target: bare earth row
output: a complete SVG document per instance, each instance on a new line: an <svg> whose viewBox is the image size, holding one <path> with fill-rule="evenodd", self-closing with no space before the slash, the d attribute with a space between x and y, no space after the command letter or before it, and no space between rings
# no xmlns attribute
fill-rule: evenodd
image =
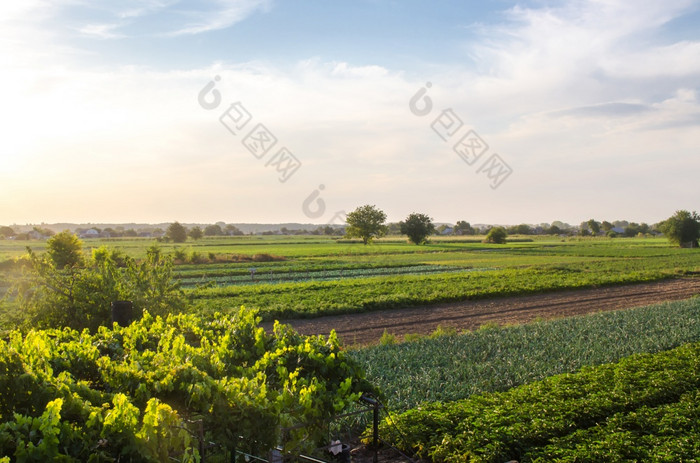
<svg viewBox="0 0 700 463"><path fill-rule="evenodd" d="M536 319L548 319L636 307L662 302L686 299L700 294L700 278L682 278L649 283L563 291L550 293L454 303L352 314L330 316L313 319L292 319L284 321L303 334L327 334L334 328L345 345L363 345L376 343L385 331L398 336L409 334L429 334L439 326L452 327L460 331L473 330L486 323L509 324L527 323Z"/></svg>

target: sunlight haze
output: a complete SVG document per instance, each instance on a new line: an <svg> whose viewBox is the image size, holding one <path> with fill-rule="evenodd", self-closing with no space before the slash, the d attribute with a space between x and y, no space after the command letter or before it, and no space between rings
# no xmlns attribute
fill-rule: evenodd
<svg viewBox="0 0 700 463"><path fill-rule="evenodd" d="M507 223L624 219L655 224L679 209L697 210L700 136L700 1L685 0L628 2L624 0L445 2L370 0L346 1L223 0L198 2L171 0L119 1L31 0L0 4L0 225L47 222L276 222L329 223L337 212L352 210L363 204L375 204L386 212L390 221L402 220L409 212L425 212L438 222ZM453 146L469 130L489 147L482 155L459 155ZM252 152L245 139L260 124L277 140L266 152ZM444 110L459 118L461 125L445 126ZM488 162L499 162L503 171L488 170Z"/></svg>

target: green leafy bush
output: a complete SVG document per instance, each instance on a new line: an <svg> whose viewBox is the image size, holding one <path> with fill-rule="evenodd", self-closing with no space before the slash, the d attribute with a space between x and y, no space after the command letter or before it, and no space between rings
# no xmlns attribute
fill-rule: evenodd
<svg viewBox="0 0 700 463"><path fill-rule="evenodd" d="M167 461L170 457L182 461L196 461L198 444L187 429L192 420L202 420L206 442L214 442L226 448L260 452L282 443L291 451L315 446L325 430L320 421L339 412L366 392L373 392L359 367L340 347L334 333L327 338L301 336L285 325L276 324L272 334L265 333L255 312L241 309L236 315L205 321L191 315L171 315L165 319L148 314L128 327L101 328L94 334L67 329L11 333L9 341L0 341L0 454L19 459L58 461ZM284 433L282 428L309 422L307 427Z"/></svg>
<svg viewBox="0 0 700 463"><path fill-rule="evenodd" d="M182 310L185 304L185 297L177 282L172 279L172 260L162 254L158 247L150 247L143 260L139 262L118 252L103 248L94 249L92 257L85 265L65 267L58 267L50 257L36 255L30 248L28 253L31 266L24 279L19 279L14 288L19 308L27 315L26 324L31 327L68 327L76 329L88 328L94 332L100 326L110 325L111 316L110 305L112 301L130 300L139 311L146 310L156 315L165 315Z"/></svg>

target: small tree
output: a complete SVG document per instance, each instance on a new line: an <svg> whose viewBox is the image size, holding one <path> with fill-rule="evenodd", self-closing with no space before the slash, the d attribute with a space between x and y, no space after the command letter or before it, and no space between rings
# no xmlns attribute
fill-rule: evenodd
<svg viewBox="0 0 700 463"><path fill-rule="evenodd" d="M455 225L453 230L455 235L475 235L475 230L471 226L469 222L463 221L458 221Z"/></svg>
<svg viewBox="0 0 700 463"><path fill-rule="evenodd" d="M167 229L166 234L167 238L176 243L181 243L187 241L187 231L183 225L176 221L170 225Z"/></svg>
<svg viewBox="0 0 700 463"><path fill-rule="evenodd" d="M505 244L507 235L505 228L499 226L497 227L492 227L487 234L484 242L488 243L501 244Z"/></svg>
<svg viewBox="0 0 700 463"><path fill-rule="evenodd" d="M241 236L245 234L239 229L235 226L231 224L227 224L224 229L224 233L227 235L234 236Z"/></svg>
<svg viewBox="0 0 700 463"><path fill-rule="evenodd" d="M47 254L54 267L60 270L73 267L81 266L84 262L84 257L82 253L82 241L74 234L66 230L51 237L47 242Z"/></svg>
<svg viewBox="0 0 700 463"><path fill-rule="evenodd" d="M659 226L660 229L669 240L673 244L683 247L698 247L698 241L700 238L700 216L695 212L691 212L684 210L678 210L674 215L663 222Z"/></svg>
<svg viewBox="0 0 700 463"><path fill-rule="evenodd" d="M555 225L551 225L550 227L546 229L546 233L550 235L560 235L562 232L562 230L558 227Z"/></svg>
<svg viewBox="0 0 700 463"><path fill-rule="evenodd" d="M214 225L209 225L205 227L204 231L204 235L209 236L219 236L224 234L224 233L220 225L216 224L212 224Z"/></svg>
<svg viewBox="0 0 700 463"><path fill-rule="evenodd" d="M4 226L0 227L0 235L6 237L12 237L16 235L16 233L13 228L12 228L8 226Z"/></svg>
<svg viewBox="0 0 700 463"><path fill-rule="evenodd" d="M196 226L189 230L188 235L188 236L194 240L202 239L203 233L199 226Z"/></svg>
<svg viewBox="0 0 700 463"><path fill-rule="evenodd" d="M181 311L184 307L186 297L172 276L172 259L162 255L157 247L147 249L146 258L140 262L105 248L94 249L92 257L81 266L67 266L63 269L56 268L51 257L37 255L28 247L29 272L25 278L16 280L12 292L17 294L18 305L31 327L48 328L59 328L68 327L79 330L86 328L95 331L98 327L111 325L110 302L120 300L131 300L138 311L146 310L155 315L163 315Z"/></svg>
<svg viewBox="0 0 700 463"><path fill-rule="evenodd" d="M525 235L529 235L533 233L532 229L529 225L525 224L521 224L515 227L515 233L518 234Z"/></svg>
<svg viewBox="0 0 700 463"><path fill-rule="evenodd" d="M410 241L417 245L424 243L428 236L435 233L435 227L430 217L424 214L418 213L411 213L404 222L400 222L400 233L407 235Z"/></svg>
<svg viewBox="0 0 700 463"><path fill-rule="evenodd" d="M589 229L593 235L597 235L600 233L601 229L601 224L593 219L589 219L586 223Z"/></svg>
<svg viewBox="0 0 700 463"><path fill-rule="evenodd" d="M374 238L383 236L387 233L387 228L385 224L386 218L386 214L372 205L367 205L356 208L356 210L347 214L346 221L348 225L346 229L346 237L357 237L362 239L365 245L371 242Z"/></svg>

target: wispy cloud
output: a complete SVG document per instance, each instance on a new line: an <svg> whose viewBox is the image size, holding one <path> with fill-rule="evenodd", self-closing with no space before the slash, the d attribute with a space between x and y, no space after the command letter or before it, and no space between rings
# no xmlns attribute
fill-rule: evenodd
<svg viewBox="0 0 700 463"><path fill-rule="evenodd" d="M256 11L268 9L270 5L270 0L217 0L210 2L202 2L202 6L207 3L209 8L200 8L195 11L182 11L183 15L188 18L188 22L183 27L165 34L174 36L181 35L193 35L223 29L231 26L245 19Z"/></svg>
<svg viewBox="0 0 700 463"><path fill-rule="evenodd" d="M80 28L79 31L83 35L101 39L114 39L123 38L126 36L124 34L112 32L122 27L120 24L90 24Z"/></svg>
<svg viewBox="0 0 700 463"><path fill-rule="evenodd" d="M654 109L650 106L641 104L620 102L605 103L557 111L550 113L550 117L628 117L638 115Z"/></svg>

